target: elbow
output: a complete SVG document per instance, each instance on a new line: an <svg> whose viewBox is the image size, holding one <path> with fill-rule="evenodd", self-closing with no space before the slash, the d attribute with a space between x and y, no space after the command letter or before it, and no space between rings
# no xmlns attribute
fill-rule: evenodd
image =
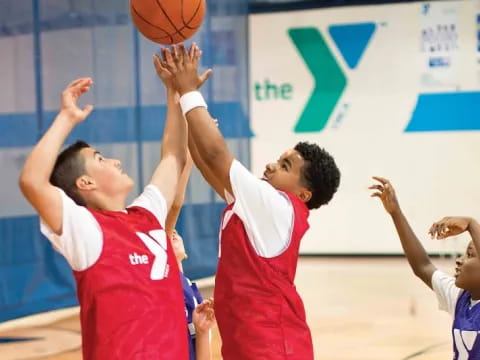
<svg viewBox="0 0 480 360"><path fill-rule="evenodd" d="M423 270L422 272L420 268L412 268L413 272L416 277L421 278L423 277Z"/></svg>
<svg viewBox="0 0 480 360"><path fill-rule="evenodd" d="M33 194L37 192L40 192L42 188L45 189L42 186L41 180L38 176L34 176L30 174L23 172L22 172L20 176L18 181L18 185L20 189L26 198L28 198Z"/></svg>
<svg viewBox="0 0 480 360"><path fill-rule="evenodd" d="M21 190L25 193L28 189L32 187L33 183L32 184L32 179L30 179L28 175L25 174L25 172L22 172L18 180L18 184Z"/></svg>
<svg viewBox="0 0 480 360"><path fill-rule="evenodd" d="M28 198L28 196L34 192L37 187L35 182L33 178L22 172L22 173L19 178L18 183L20 189L24 195L24 196Z"/></svg>
<svg viewBox="0 0 480 360"><path fill-rule="evenodd" d="M412 266L412 269L416 277L420 278L420 279L424 280L431 271L432 273L432 268L431 270L432 265L431 262L427 262L420 264L416 266Z"/></svg>

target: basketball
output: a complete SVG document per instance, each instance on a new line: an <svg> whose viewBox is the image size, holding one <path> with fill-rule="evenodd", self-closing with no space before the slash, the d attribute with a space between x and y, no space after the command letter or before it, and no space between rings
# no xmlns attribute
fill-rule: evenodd
<svg viewBox="0 0 480 360"><path fill-rule="evenodd" d="M130 0L130 11L132 19L136 27L142 35L154 42L166 45L174 44L182 42L193 36L200 27L205 15L205 0Z"/></svg>

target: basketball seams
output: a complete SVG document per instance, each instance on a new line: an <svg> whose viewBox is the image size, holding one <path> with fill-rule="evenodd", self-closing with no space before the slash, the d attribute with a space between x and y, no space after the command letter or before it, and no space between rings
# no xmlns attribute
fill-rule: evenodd
<svg viewBox="0 0 480 360"><path fill-rule="evenodd" d="M199 0L198 3L197 7L194 12L193 14L187 22L185 21L184 16L183 6L184 0L181 0L181 17L184 27L185 28L193 30L199 28L197 27L191 27L189 26L190 22L194 19L201 7L202 3L203 0Z"/></svg>
<svg viewBox="0 0 480 360"><path fill-rule="evenodd" d="M187 39L186 38L176 26L174 22L172 21L163 7L159 0L155 0L156 3L161 10L164 15L175 30L183 39ZM183 0L182 1L182 7L183 5Z"/></svg>
<svg viewBox="0 0 480 360"><path fill-rule="evenodd" d="M161 31L165 33L167 35L163 37L155 37L155 39L161 39L169 37L170 38L170 42L173 43L173 36L167 31L162 28L158 27L157 25L153 24L148 20L141 15L132 4L131 7L131 8L136 16L140 18L143 21L156 29Z"/></svg>
<svg viewBox="0 0 480 360"><path fill-rule="evenodd" d="M152 40L159 40L164 39L170 36L172 41L171 41L173 44L173 36L178 35L178 32L176 32L171 34L167 33L169 35L158 37L151 37ZM200 27L196 27L192 28L188 28L190 30L195 30L199 28ZM183 30L187 28L184 26L178 30Z"/></svg>

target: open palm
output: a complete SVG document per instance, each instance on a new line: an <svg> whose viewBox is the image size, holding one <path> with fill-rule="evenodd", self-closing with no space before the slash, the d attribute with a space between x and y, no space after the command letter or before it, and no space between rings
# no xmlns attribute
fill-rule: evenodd
<svg viewBox="0 0 480 360"><path fill-rule="evenodd" d="M82 110L78 105L78 101L80 97L84 94L89 91L90 87L93 83L93 80L90 78L80 78L71 82L65 89L62 93L62 99L61 112L67 114L75 123L79 123L85 120L90 113L93 109L93 105L86 105Z"/></svg>

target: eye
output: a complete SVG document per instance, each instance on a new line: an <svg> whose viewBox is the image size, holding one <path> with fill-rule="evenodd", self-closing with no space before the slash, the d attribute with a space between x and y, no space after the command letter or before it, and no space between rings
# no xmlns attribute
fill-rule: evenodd
<svg viewBox="0 0 480 360"><path fill-rule="evenodd" d="M104 160L103 156L99 155L98 158L100 162L104 161Z"/></svg>

